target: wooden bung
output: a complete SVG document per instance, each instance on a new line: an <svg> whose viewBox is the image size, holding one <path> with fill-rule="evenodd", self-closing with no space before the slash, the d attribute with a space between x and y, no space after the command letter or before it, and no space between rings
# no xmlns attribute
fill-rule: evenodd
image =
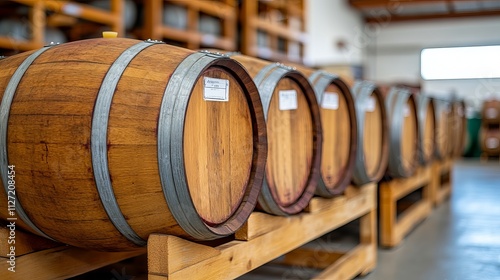
<svg viewBox="0 0 500 280"><path fill-rule="evenodd" d="M418 155L418 144L419 132L417 110L416 102L414 95L407 88L399 87L392 87L385 98L385 104L388 118L389 130L389 158L387 174L393 178L406 177L412 176L419 164Z"/></svg>
<svg viewBox="0 0 500 280"><path fill-rule="evenodd" d="M306 76L314 87L316 96L320 109L321 120L323 135L323 139L321 161L321 174L316 192L316 194L325 197L331 197L342 193L351 182L357 150L357 135L356 114L354 102L350 89L346 84L339 76L320 70L316 70L303 66L297 65L296 68Z"/></svg>
<svg viewBox="0 0 500 280"><path fill-rule="evenodd" d="M359 81L355 83L352 92L356 107L357 118L358 146L355 165L353 175L353 182L357 185L363 185L372 182L378 182L384 175L388 164L389 150L389 139L387 115L382 94L378 87L374 83L367 81Z"/></svg>
<svg viewBox="0 0 500 280"><path fill-rule="evenodd" d="M209 240L233 234L246 220L256 205L264 175L267 150L265 119L257 88L248 74L240 64L224 56L203 52L195 52L151 40L143 41L119 39L93 39L52 46L0 60L0 79L1 111L8 115L0 121L0 174L2 178L2 197L9 189L7 165L15 165L16 216L23 220L22 227L27 230L73 246L110 251L130 250L145 245L150 233L163 233L199 240ZM10 218L5 197L0 200L0 219Z"/></svg>
<svg viewBox="0 0 500 280"><path fill-rule="evenodd" d="M266 176L259 199L259 207L266 212L278 215L288 215L297 213L304 209L314 194L320 174L322 134L319 107L312 87L305 76L289 67L238 54L232 54L231 58L241 63L248 71L253 78L259 89L267 123L268 147L268 158L266 168Z"/></svg>
<svg viewBox="0 0 500 280"><path fill-rule="evenodd" d="M419 140L419 159L421 164L424 165L431 163L434 158L434 153L436 146L436 126L435 111L434 100L430 97L422 94L418 96L417 101L418 118L420 131L418 138Z"/></svg>

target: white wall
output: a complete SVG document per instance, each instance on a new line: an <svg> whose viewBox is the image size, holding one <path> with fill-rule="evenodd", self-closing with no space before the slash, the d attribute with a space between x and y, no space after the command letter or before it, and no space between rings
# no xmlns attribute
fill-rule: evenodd
<svg viewBox="0 0 500 280"><path fill-rule="evenodd" d="M445 95L454 90L458 96L465 98L476 105L480 104L480 100L495 94L500 98L500 79L441 80L422 81L420 74L420 53L423 48L434 47L468 46L479 45L500 45L500 17L436 20L423 22L389 23L377 24L369 28L365 27L365 37L368 42L366 50L365 69L365 75L367 79L384 82L402 82L417 83L422 82L423 90L438 95Z"/></svg>
<svg viewBox="0 0 500 280"><path fill-rule="evenodd" d="M361 15L349 5L347 0L309 0L307 3L307 23L306 30L308 34L308 43L305 52L305 60L306 64L314 66L339 65L361 65L364 45L361 45L356 41L363 27L363 21ZM336 42L340 40L346 43L345 48L339 49Z"/></svg>

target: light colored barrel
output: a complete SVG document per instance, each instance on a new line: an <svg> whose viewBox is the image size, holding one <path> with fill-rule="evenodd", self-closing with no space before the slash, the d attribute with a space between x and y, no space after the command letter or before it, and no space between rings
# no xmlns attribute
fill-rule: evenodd
<svg viewBox="0 0 500 280"><path fill-rule="evenodd" d="M400 87L392 87L385 98L385 104L388 118L389 130L389 158L387 174L392 177L408 177L412 175L419 164L418 157L418 143L419 132L417 111L416 102L413 94L408 89Z"/></svg>
<svg viewBox="0 0 500 280"><path fill-rule="evenodd" d="M235 59L245 67L252 76L259 89L266 119L268 140L268 157L266 169L266 176L259 199L259 205L264 211L277 215L288 215L297 213L304 209L314 194L320 174L322 135L321 122L319 108L313 88L304 75L293 69L277 63L272 63L262 60L238 54L232 54L231 58Z"/></svg>
<svg viewBox="0 0 500 280"><path fill-rule="evenodd" d="M417 104L418 116L420 132L418 137L419 141L419 157L421 165L426 165L432 162L434 158L434 154L436 146L436 124L435 113L434 100L430 97L422 94L417 97Z"/></svg>
<svg viewBox="0 0 500 280"><path fill-rule="evenodd" d="M80 247L104 250L130 250L145 245L150 233L165 233L198 240L209 240L232 234L244 223L256 205L264 174L267 151L265 121L258 91L250 76L240 64L226 57L209 53L195 52L154 41L141 41L126 39L94 39L53 46L0 60L0 87L2 117L0 121L0 171L3 187L2 196L10 190L7 165L15 165L16 211L25 229L60 242ZM0 218L8 219L6 200L4 196L0 201Z"/></svg>
<svg viewBox="0 0 500 280"><path fill-rule="evenodd" d="M331 197L342 193L349 184L351 183L355 160L357 147L357 131L355 105L349 88L346 84L339 76L323 71L301 67L297 69L309 77L309 79L315 90L316 98L319 102L323 135L323 140L321 162L321 175L316 192L316 194L325 197Z"/></svg>
<svg viewBox="0 0 500 280"><path fill-rule="evenodd" d="M371 182L376 182L380 180L385 173L388 164L389 150L389 141L387 115L384 103L384 99L379 89L374 83L367 81L357 81L353 87L352 92L355 101L357 117L358 145L356 160L353 176L353 182L357 185L362 185Z"/></svg>

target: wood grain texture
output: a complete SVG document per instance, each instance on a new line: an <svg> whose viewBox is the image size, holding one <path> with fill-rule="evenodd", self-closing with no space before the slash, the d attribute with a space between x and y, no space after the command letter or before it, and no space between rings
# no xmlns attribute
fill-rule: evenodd
<svg viewBox="0 0 500 280"><path fill-rule="evenodd" d="M308 183L313 157L313 125L309 108L306 98L298 84L289 78L285 78L280 81L275 89L269 106L267 126L268 130L268 139L269 155L266 172L268 184L275 198L281 206L288 206L295 202L300 198ZM279 109L279 92L283 90L295 90L297 93L298 106L296 110L287 110L283 111Z"/></svg>
<svg viewBox="0 0 500 280"><path fill-rule="evenodd" d="M356 143L352 138L351 129L355 127L350 110L352 110L346 99L345 94L340 88L332 84L327 87L326 93L333 93L337 94L339 103L337 110L322 108L320 109L323 132L323 144L321 170L322 179L326 186L332 189L336 188L343 179L349 168L353 157L351 152L353 148L351 143Z"/></svg>
<svg viewBox="0 0 500 280"><path fill-rule="evenodd" d="M187 179L189 185L194 187L190 189L191 197L199 214L207 223L220 224L234 214L243 197L249 178L252 165L253 144L251 116L245 96L239 84L229 74L218 69L213 69L204 73L205 75L214 78L229 80L229 102L204 101L203 96L203 79L199 80L193 91L186 115L185 127L184 150Z"/></svg>
<svg viewBox="0 0 500 280"><path fill-rule="evenodd" d="M435 110L433 102L429 102L427 105L424 123L423 127L420 131L422 134L422 142L420 143L421 147L421 151L423 154L424 159L428 162L433 159L436 142L435 138L436 133Z"/></svg>
<svg viewBox="0 0 500 280"><path fill-rule="evenodd" d="M204 246L175 237L163 235L153 235L148 243L149 277L156 279L234 279L268 262L351 221L360 218L361 242L368 249L363 251L364 257L357 258L348 265L346 269L349 270L353 268L352 262L359 260L358 264L368 271L373 268L376 261L376 184L369 184L354 189L352 197L340 196L332 199L314 198L312 200L321 200L329 206L313 213L303 213L290 217L278 217L256 212L251 215L249 222L255 221L260 223L248 227L255 228L260 226L267 228L278 220L282 220L282 226L278 228L246 241L232 241L216 247ZM259 215L259 219L251 219L255 215ZM326 279L334 279L327 276Z"/></svg>
<svg viewBox="0 0 500 280"><path fill-rule="evenodd" d="M279 206L281 211L288 214L296 214L306 207L314 192L319 178L320 160L322 137L321 123L319 109L312 87L303 75L294 71L284 75L270 94L273 94L268 108L267 126L269 154L266 166L266 180L273 199ZM241 55L233 55L232 58L241 63L254 78L264 67L271 63L258 59ZM297 94L297 110L279 110L279 93L283 90L295 90Z"/></svg>
<svg viewBox="0 0 500 280"><path fill-rule="evenodd" d="M418 149L418 119L416 107L416 104L413 97L408 99L405 105L409 112L403 112L403 125L400 137L401 141L401 159L403 168L409 172L406 173L411 174L418 164L418 159L417 155Z"/></svg>
<svg viewBox="0 0 500 280"><path fill-rule="evenodd" d="M16 165L16 183L18 199L34 223L47 234L58 241L75 246L103 250L129 250L137 248L118 232L108 218L96 189L90 149L90 137L95 100L104 77L110 66L123 51L140 41L125 39L97 39L70 43L50 48L29 67L18 88L11 108L8 131L8 154L10 163ZM107 141L109 172L116 200L128 223L138 235L145 239L152 233L166 233L191 238L177 223L165 200L159 177L157 138L159 111L165 89L174 70L192 51L159 43L142 51L129 64L118 83L110 110ZM224 59L209 64L202 76L227 77L233 81L231 90L234 98L227 104L228 108L218 113L225 116L220 120L218 115L206 115L189 119L184 136L193 152L208 147L207 154L217 159L207 163L239 161L237 167L217 163L217 168L230 168L222 172L205 172L211 176L192 184L187 177L189 195L195 193L197 209L208 220L220 225L220 232L230 234L242 225L255 206L258 192L263 179L267 149L265 123L257 89L244 69L232 60ZM10 76L27 54L0 60L0 95ZM196 126L219 127L221 120L227 123L206 136L205 144L195 143ZM200 201L206 195L215 211L214 217ZM192 111L210 111L193 98ZM6 203L4 197L0 201L0 218L6 219ZM218 193L220 198L229 199L228 204L214 202ZM187 157L186 163L193 163L199 159ZM194 176L197 171L188 171L187 176ZM206 189L209 180L211 192ZM230 142L220 146L221 141ZM199 98L199 89L194 93ZM225 149L230 146L239 148Z"/></svg>
<svg viewBox="0 0 500 280"><path fill-rule="evenodd" d="M453 143L453 157L461 157L464 151L464 148L467 135L467 125L466 108L464 100L455 100L453 103L453 121L452 126L453 124L452 130L453 129L452 135Z"/></svg>
<svg viewBox="0 0 500 280"><path fill-rule="evenodd" d="M451 152L450 138L451 128L450 130L451 110L450 105L448 101L435 99L436 105L435 109L436 127L436 155L438 159L444 159L449 157Z"/></svg>
<svg viewBox="0 0 500 280"><path fill-rule="evenodd" d="M320 109L321 120L323 135L323 140L321 160L321 177L316 194L321 196L328 197L342 193L346 187L350 184L357 150L357 139L358 135L356 123L356 114L354 101L349 87L343 79L339 78L336 74L332 74L325 72L318 75L315 70L302 65L294 64L298 71L309 77L311 83L315 88L322 79L330 79L330 84L318 94L315 95L321 97L317 99ZM324 108L322 104L325 94L336 94L338 98L338 108L334 109L330 108Z"/></svg>
<svg viewBox="0 0 500 280"><path fill-rule="evenodd" d="M383 142L384 120L381 107L385 105L380 101L375 92L370 96L375 102L374 110L365 110L365 121L363 131L363 152L365 156L365 163L367 171L370 177L379 177L376 175L381 170L381 162L384 155L383 150L384 140Z"/></svg>

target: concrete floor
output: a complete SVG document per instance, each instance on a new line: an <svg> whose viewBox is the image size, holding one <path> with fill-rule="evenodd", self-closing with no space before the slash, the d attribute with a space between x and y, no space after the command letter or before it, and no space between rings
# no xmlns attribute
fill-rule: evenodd
<svg viewBox="0 0 500 280"><path fill-rule="evenodd" d="M454 166L453 179L453 193L450 200L439 207L403 241L399 247L391 250L379 249L377 267L372 273L365 277L358 279L371 280L435 280L487 280L500 279L500 167L499 163L491 164L481 164L477 162L459 162Z"/></svg>

